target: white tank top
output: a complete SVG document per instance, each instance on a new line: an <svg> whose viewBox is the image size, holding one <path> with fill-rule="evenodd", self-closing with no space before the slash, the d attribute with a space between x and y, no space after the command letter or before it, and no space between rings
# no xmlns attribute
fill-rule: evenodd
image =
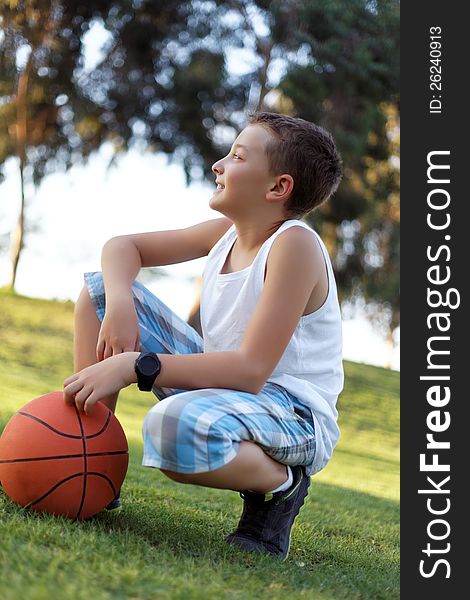
<svg viewBox="0 0 470 600"><path fill-rule="evenodd" d="M337 398L343 387L342 340L342 329L341 316L333 270L327 250L318 234L303 221L293 219L286 221L263 243L251 265L239 271L224 274L220 272L237 237L235 225L230 228L211 250L204 269L200 312L205 352L231 351L239 348L247 325L250 320L263 289L266 263L270 249L277 236L290 227L297 226L303 227L312 232L312 243L319 243L326 265L328 277L328 292L325 302L313 313L302 316L283 355L268 380L281 386L300 400L302 404L311 409L316 430L316 453L311 473L319 472L328 462L339 437L336 404Z"/></svg>

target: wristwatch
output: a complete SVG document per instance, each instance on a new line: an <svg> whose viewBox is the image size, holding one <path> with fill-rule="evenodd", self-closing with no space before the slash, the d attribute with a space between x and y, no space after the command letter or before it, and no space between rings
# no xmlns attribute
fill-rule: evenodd
<svg viewBox="0 0 470 600"><path fill-rule="evenodd" d="M151 391L156 378L161 370L161 362L156 354L152 352L142 352L137 358L135 362L135 371L137 375L137 382L139 390L144 391Z"/></svg>

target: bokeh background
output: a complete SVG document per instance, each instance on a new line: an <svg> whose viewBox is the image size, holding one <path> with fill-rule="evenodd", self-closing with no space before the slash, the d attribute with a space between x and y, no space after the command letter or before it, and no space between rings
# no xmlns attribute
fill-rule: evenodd
<svg viewBox="0 0 470 600"><path fill-rule="evenodd" d="M143 0L90 1L12 0L0 4L0 285L26 296L76 300L86 271L100 270L101 247L114 235L183 227L220 215L207 206L214 187L213 162L225 154L245 122L248 110L261 109L305 118L326 127L334 136L345 163L345 177L335 197L306 219L322 235L334 262L344 320L344 354L347 359L399 369L399 146L400 136L398 77L399 9L398 1L338 0L229 1L207 0L151 2ZM204 258L183 264L142 271L139 278L183 318L194 315Z"/></svg>

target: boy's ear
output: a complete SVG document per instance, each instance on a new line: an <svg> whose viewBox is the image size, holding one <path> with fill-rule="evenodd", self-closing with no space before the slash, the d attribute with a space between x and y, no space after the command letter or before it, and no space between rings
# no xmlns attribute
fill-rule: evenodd
<svg viewBox="0 0 470 600"><path fill-rule="evenodd" d="M285 201L289 197L293 190L294 186L294 181L292 176L288 174L281 174L283 175L276 176L274 185L271 188L266 195L266 199L269 201Z"/></svg>

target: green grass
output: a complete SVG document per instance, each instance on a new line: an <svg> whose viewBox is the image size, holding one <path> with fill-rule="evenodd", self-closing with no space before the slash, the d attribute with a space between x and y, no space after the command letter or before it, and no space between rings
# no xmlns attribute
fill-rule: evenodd
<svg viewBox="0 0 470 600"><path fill-rule="evenodd" d="M104 512L83 523L28 512L10 502L2 490L0 494L0 574L2 600L69 599L229 599L378 599L399 598L399 509L398 505L399 443L398 374L378 368L345 362L346 382L339 404L342 435L329 467L312 479L309 497L294 525L289 559L283 563L272 557L245 554L225 544L223 537L237 525L243 500L234 492L174 483L157 470L140 466L142 454L141 423L153 400L133 387L123 390L116 413L127 434L130 447L130 467L122 493L124 508L119 513ZM62 388L62 381L72 373L72 338L73 304L12 296L0 290L0 432L14 412L34 397Z"/></svg>

